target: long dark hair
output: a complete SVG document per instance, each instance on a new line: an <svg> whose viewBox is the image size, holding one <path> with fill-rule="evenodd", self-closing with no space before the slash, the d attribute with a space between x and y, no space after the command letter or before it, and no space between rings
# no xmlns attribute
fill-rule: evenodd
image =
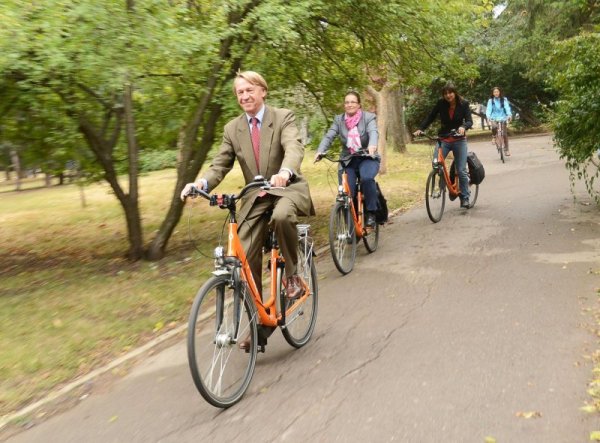
<svg viewBox="0 0 600 443"><path fill-rule="evenodd" d="M504 103L505 97L501 88L497 86L496 86L492 88L491 92L490 97L492 100L492 106L495 106L494 98L495 98L494 94L494 90L496 90L496 88L499 92L500 93L498 98L500 99L500 105L504 110Z"/></svg>
<svg viewBox="0 0 600 443"><path fill-rule="evenodd" d="M455 95L455 100L456 104L458 104L462 102L462 98L456 89L455 85L453 83L449 82L443 86L441 91L442 97L448 92L453 92Z"/></svg>
<svg viewBox="0 0 600 443"><path fill-rule="evenodd" d="M500 93L499 98L504 98L504 96L503 92L501 88L497 86L496 86L492 88L490 94L490 98L495 98L493 93L495 92L493 91L497 89L499 92Z"/></svg>

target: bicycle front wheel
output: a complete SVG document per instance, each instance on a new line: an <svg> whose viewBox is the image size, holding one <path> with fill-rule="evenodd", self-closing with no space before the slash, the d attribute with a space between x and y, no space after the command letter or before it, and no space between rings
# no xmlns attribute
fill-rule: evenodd
<svg viewBox="0 0 600 443"><path fill-rule="evenodd" d="M495 140L498 153L503 164L504 162L505 164L504 149L504 145L503 136L502 136L500 131L498 131L496 136L496 140Z"/></svg>
<svg viewBox="0 0 600 443"><path fill-rule="evenodd" d="M356 255L357 241L354 226L354 222L350 210L344 202L340 201L336 201L336 203L332 209L330 218L329 231L329 238L330 248L333 260L336 267L343 275L348 274L353 268Z"/></svg>
<svg viewBox="0 0 600 443"><path fill-rule="evenodd" d="M289 344L297 348L304 346L310 339L313 333L316 322L318 306L318 293L317 274L313 254L313 243L305 238L299 240L299 248L297 269L297 273L306 283L309 288L309 292L306 298L293 301L286 301L280 305L286 306L286 319L285 323L282 327L282 332L285 339ZM283 296L281 290L279 295Z"/></svg>
<svg viewBox="0 0 600 443"><path fill-rule="evenodd" d="M189 319L187 343L188 361L194 383L203 398L215 407L227 408L239 401L249 386L255 367L257 352L257 334L256 309L249 297L246 285L242 282L233 283L230 275L211 277L200 289L194 301ZM239 348L238 343L248 336L250 340L250 346L248 352Z"/></svg>
<svg viewBox="0 0 600 443"><path fill-rule="evenodd" d="M428 177L426 187L426 207L428 215L431 221L435 223L439 222L442 218L445 206L446 187L445 185L444 178L440 172L434 169L433 168Z"/></svg>

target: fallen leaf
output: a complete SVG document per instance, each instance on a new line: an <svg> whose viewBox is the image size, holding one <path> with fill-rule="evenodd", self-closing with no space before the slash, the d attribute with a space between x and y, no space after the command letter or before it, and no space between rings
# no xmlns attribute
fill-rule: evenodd
<svg viewBox="0 0 600 443"><path fill-rule="evenodd" d="M484 442L487 443L497 443L497 441L494 437L488 436L487 436L484 438Z"/></svg>
<svg viewBox="0 0 600 443"><path fill-rule="evenodd" d="M541 418L542 414L540 412L536 411L529 411L523 412L521 411L516 413L516 416L520 418L530 419L533 418Z"/></svg>
<svg viewBox="0 0 600 443"><path fill-rule="evenodd" d="M115 422L118 418L118 416L114 415L116 416L112 416L109 420L109 423Z"/></svg>
<svg viewBox="0 0 600 443"><path fill-rule="evenodd" d="M594 431L590 433L590 441L600 441L600 431Z"/></svg>

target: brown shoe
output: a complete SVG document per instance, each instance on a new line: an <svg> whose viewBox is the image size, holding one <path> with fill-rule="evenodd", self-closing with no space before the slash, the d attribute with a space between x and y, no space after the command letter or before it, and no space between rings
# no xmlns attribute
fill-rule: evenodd
<svg viewBox="0 0 600 443"><path fill-rule="evenodd" d="M286 290L287 288L286 298L292 300L301 297L305 292L303 283L300 277L296 274L289 277L288 276Z"/></svg>
<svg viewBox="0 0 600 443"><path fill-rule="evenodd" d="M251 333L249 332L246 337L242 340L238 342L238 346L242 351L243 349L246 353L250 352L251 341L251 337L252 337Z"/></svg>

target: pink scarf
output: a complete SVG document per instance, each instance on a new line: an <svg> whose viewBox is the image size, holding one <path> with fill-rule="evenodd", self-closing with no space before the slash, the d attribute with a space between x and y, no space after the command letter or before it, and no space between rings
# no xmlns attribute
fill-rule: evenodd
<svg viewBox="0 0 600 443"><path fill-rule="evenodd" d="M361 150L362 148L360 137L357 127L358 123L362 116L362 112L360 109L352 116L348 116L346 113L344 118L347 129L349 130L347 140L347 146L351 155Z"/></svg>

